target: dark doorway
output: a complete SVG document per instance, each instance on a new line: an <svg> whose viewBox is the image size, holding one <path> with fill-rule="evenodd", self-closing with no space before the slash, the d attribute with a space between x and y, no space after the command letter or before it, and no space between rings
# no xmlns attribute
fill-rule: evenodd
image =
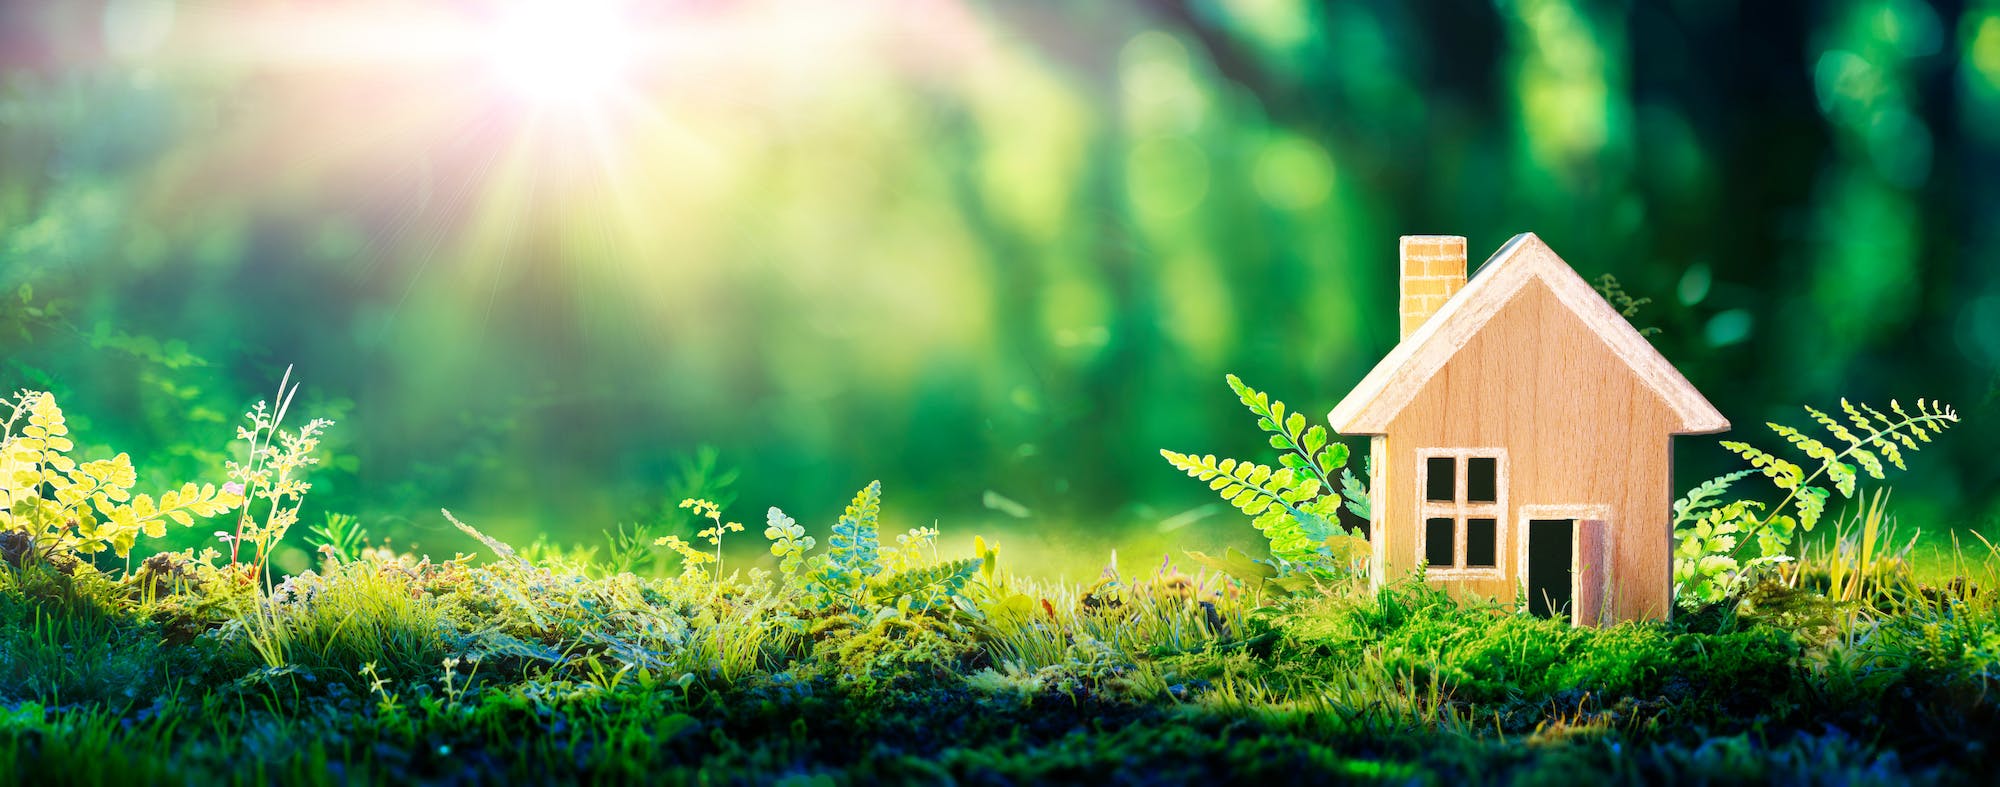
<svg viewBox="0 0 2000 787"><path fill-rule="evenodd" d="M1529 612L1540 617L1568 616L1572 599L1571 572L1574 560L1573 543L1575 519L1533 519L1529 521L1526 591L1529 595Z"/></svg>

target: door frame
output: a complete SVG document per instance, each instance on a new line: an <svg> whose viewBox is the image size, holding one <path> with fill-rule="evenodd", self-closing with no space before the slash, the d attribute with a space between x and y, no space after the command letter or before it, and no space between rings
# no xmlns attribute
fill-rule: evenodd
<svg viewBox="0 0 2000 787"><path fill-rule="evenodd" d="M1582 624L1581 584L1584 567L1598 566L1603 587L1607 594L1612 587L1611 538L1611 507L1603 504L1527 504L1517 507L1516 548L1517 556L1515 577L1518 594L1526 594L1530 560L1529 542L1530 520L1572 520L1570 582L1570 615L1572 625ZM1604 530L1598 539L1599 547L1594 563L1586 563L1581 544L1585 521L1597 521ZM1517 598L1517 603L1524 603L1526 598ZM1599 616L1604 614L1600 604ZM1587 621L1594 625L1599 621Z"/></svg>

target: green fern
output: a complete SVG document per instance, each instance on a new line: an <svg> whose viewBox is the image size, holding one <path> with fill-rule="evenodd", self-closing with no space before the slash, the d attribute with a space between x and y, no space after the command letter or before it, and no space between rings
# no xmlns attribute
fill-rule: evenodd
<svg viewBox="0 0 2000 787"><path fill-rule="evenodd" d="M814 548L816 542L813 537L805 534L803 527L776 507L770 507L767 513L767 527L763 534L772 541L770 548L771 554L780 558L780 572L788 577L796 573L805 560L805 553Z"/></svg>
<svg viewBox="0 0 2000 787"><path fill-rule="evenodd" d="M1593 283L1593 287L1620 315L1628 320L1638 316L1642 307L1652 302L1652 298L1635 298L1626 291L1620 282L1614 275L1607 273L1601 275ZM1650 338L1661 333L1661 329L1654 327L1636 328L1642 337Z"/></svg>
<svg viewBox="0 0 2000 787"><path fill-rule="evenodd" d="M335 562L347 563L357 561L368 542L368 532L352 514L326 513L324 525L309 528L312 537L308 541L319 554ZM612 547L613 554L618 555L620 543L614 536ZM643 537L643 528L636 535L628 538L635 540ZM625 534L624 527L621 523L618 533L621 537ZM632 570L628 566L620 570Z"/></svg>
<svg viewBox="0 0 2000 787"><path fill-rule="evenodd" d="M1305 416L1297 412L1288 413L1283 402L1272 400L1266 393L1250 388L1235 375L1228 374L1226 380L1241 402L1258 418L1258 427L1270 434L1269 443L1273 448L1287 452L1280 455L1280 465L1301 473L1310 473L1326 489L1336 489L1335 479L1348 460L1349 450L1345 445L1329 441L1329 431L1323 426L1315 424L1308 427Z"/></svg>
<svg viewBox="0 0 2000 787"><path fill-rule="evenodd" d="M1739 470L1707 481L1699 485L1685 496L1673 504L1676 525L1694 521L1710 510L1723 504L1721 497L1731 485L1755 472L1754 470Z"/></svg>
<svg viewBox="0 0 2000 787"><path fill-rule="evenodd" d="M1329 554L1323 543L1337 531L1336 525L1310 505L1318 500L1321 489L1319 480L1288 468L1275 470L1265 465L1231 459L1218 460L1212 455L1199 457L1163 450L1162 455L1176 468L1197 479L1208 483L1225 500L1252 519L1252 525L1269 539L1272 556L1296 564Z"/></svg>
<svg viewBox="0 0 2000 787"><path fill-rule="evenodd" d="M872 482L857 494L832 529L833 533L829 541L829 556L832 568L843 574L853 573L863 577L871 577L880 572L878 533L878 520L880 505L880 480Z"/></svg>
<svg viewBox="0 0 2000 787"><path fill-rule="evenodd" d="M1918 399L1914 415L1892 400L1889 414L1865 404L1857 405L1843 399L1840 406L1846 421L1809 406L1804 409L1830 440L1781 424L1767 422L1767 427L1810 461L1803 465L1743 442L1723 441L1719 445L1745 460L1751 468L1707 481L1674 504L1676 545L1675 592L1683 602L1713 602L1725 596L1743 574L1752 567L1787 561L1795 533L1812 531L1823 518L1833 494L1851 500L1858 491L1861 475L1884 481L1888 466L1906 470L1905 451L1913 452L1961 420L1955 410L1939 402ZM1748 500L1724 504L1719 498L1733 482L1758 473L1787 494L1777 505L1767 508Z"/></svg>
<svg viewBox="0 0 2000 787"><path fill-rule="evenodd" d="M871 595L876 604L894 603L903 598L910 598L910 608L927 609L959 592L980 569L983 563L982 558L966 558L912 568L889 575L871 584Z"/></svg>
<svg viewBox="0 0 2000 787"><path fill-rule="evenodd" d="M1349 468L1343 468L1341 472L1341 491L1345 507L1351 514L1364 521L1372 521L1372 507L1366 483ZM1364 461L1364 465L1372 465L1373 457L1367 457Z"/></svg>
<svg viewBox="0 0 2000 787"><path fill-rule="evenodd" d="M107 551L126 558L140 537L164 538L168 520L189 528L197 519L223 515L243 504L243 496L232 488L190 482L154 495L131 493L138 479L130 456L122 452L108 459L79 462L69 455L73 448L65 416L51 393L23 391L0 402L8 417L0 421L0 531L25 531L43 555L70 557Z"/></svg>
<svg viewBox="0 0 2000 787"><path fill-rule="evenodd" d="M995 552L981 540L975 540L975 557L924 564L922 554L933 551L937 530L920 527L899 538L899 546L886 552L879 546L880 482L876 480L859 492L834 526L827 553L806 558L815 543L798 524L775 507L769 510L766 536L772 540L771 552L781 558L780 572L802 579L807 603L820 609L842 608L859 615L893 604L899 613L933 608L957 596L970 579L984 570L991 585Z"/></svg>
<svg viewBox="0 0 2000 787"><path fill-rule="evenodd" d="M1332 441L1325 426L1307 424L1304 414L1289 411L1284 403L1250 387L1233 374L1225 376L1228 384L1267 434L1270 446L1281 451L1278 468L1246 461L1160 451L1172 466L1215 489L1225 501L1252 518L1252 525L1269 540L1271 555L1284 564L1330 565L1337 554L1328 541L1343 534L1336 520L1343 505L1365 518L1368 507L1368 493L1362 481L1344 468L1351 455L1347 446Z"/></svg>

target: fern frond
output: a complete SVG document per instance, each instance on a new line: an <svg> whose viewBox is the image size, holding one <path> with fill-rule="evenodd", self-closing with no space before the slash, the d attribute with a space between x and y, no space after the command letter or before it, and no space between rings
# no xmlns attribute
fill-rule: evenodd
<svg viewBox="0 0 2000 787"><path fill-rule="evenodd" d="M1351 455L1348 447L1335 441L1325 426L1309 424L1306 415L1288 410L1284 403L1246 385L1234 375L1226 375L1226 381L1268 436L1267 442L1281 453L1275 467L1246 461L1160 451L1170 465L1208 486L1229 504L1251 518L1252 525L1269 539L1273 556L1287 563L1324 562L1335 557L1329 541L1339 530L1336 519L1344 500L1340 490L1345 489L1347 506L1365 518L1368 506L1366 483L1344 469Z"/></svg>
<svg viewBox="0 0 2000 787"><path fill-rule="evenodd" d="M829 541L829 556L834 567L844 573L850 572L863 577L873 576L880 571L877 521L880 507L880 480L875 480L859 492L832 529L833 534Z"/></svg>
<svg viewBox="0 0 2000 787"><path fill-rule="evenodd" d="M1322 425L1308 425L1308 420L1302 413L1288 412L1285 404L1249 386L1232 374L1226 376L1226 380L1239 399L1258 419L1258 427L1269 434L1268 443L1275 449L1286 452L1280 456L1280 465L1317 476L1325 488L1334 488L1334 479L1351 455L1346 445L1331 441L1329 431Z"/></svg>
<svg viewBox="0 0 2000 787"><path fill-rule="evenodd" d="M1802 486L1798 491L1796 501L1799 514L1798 523L1805 531L1810 531L1822 519L1830 493L1823 488L1812 486ZM1843 492L1845 496L1851 497L1852 483L1850 480L1848 488L1849 492Z"/></svg>
<svg viewBox="0 0 2000 787"><path fill-rule="evenodd" d="M1677 597L1715 600L1729 586L1718 579L1719 573L1790 560L1789 549L1796 530L1811 531L1823 519L1832 495L1852 498L1857 494L1861 472L1876 480L1885 479L1887 466L1907 471L1905 452L1914 452L1960 421L1957 412L1943 403L1918 398L1913 412L1892 399L1887 413L1865 403L1857 404L1842 398L1839 405L1846 421L1808 405L1804 411L1842 447L1837 448L1794 428L1772 422L1766 425L1817 465L1809 474L1802 466L1742 442L1723 441L1721 446L1747 461L1753 468L1705 483L1674 505L1677 564L1674 571ZM1752 472L1760 472L1788 495L1777 505L1753 514L1742 500L1728 505L1734 514L1712 503L1730 483ZM1757 552L1747 560L1737 561L1736 551L1754 542ZM1820 483L1822 478L1831 483L1831 491Z"/></svg>
<svg viewBox="0 0 2000 787"><path fill-rule="evenodd" d="M982 558L967 558L912 568L899 572L872 583L872 593L875 603L890 603L901 597L909 597L920 606L927 607L940 596L948 597L959 592L979 570L983 562Z"/></svg>
<svg viewBox="0 0 2000 787"><path fill-rule="evenodd" d="M805 554L817 545L813 537L805 534L803 527L777 507L771 507L767 512L767 527L764 532L767 539L771 540L770 552L780 558L780 571L783 575L790 576L796 573L804 560Z"/></svg>
<svg viewBox="0 0 2000 787"><path fill-rule="evenodd" d="M1343 468L1341 479L1341 493L1346 509L1355 516L1365 521L1372 521L1372 507L1366 484L1349 468Z"/></svg>
<svg viewBox="0 0 2000 787"><path fill-rule="evenodd" d="M1730 441L1721 441L1720 446L1740 456L1773 481L1778 488L1788 490L1796 488L1804 477L1803 469L1791 462L1770 454L1745 443Z"/></svg>
<svg viewBox="0 0 2000 787"><path fill-rule="evenodd" d="M1651 303L1652 298L1635 298L1629 294L1613 274L1605 273L1592 282L1593 288L1623 317L1629 319L1638 316L1641 307ZM1655 327L1637 328L1642 337L1649 338L1660 333L1661 329Z"/></svg>
<svg viewBox="0 0 2000 787"><path fill-rule="evenodd" d="M1708 480L1699 485L1672 505L1676 525L1697 520L1703 512L1713 508L1721 503L1719 498L1732 484L1753 473L1755 470L1740 470Z"/></svg>

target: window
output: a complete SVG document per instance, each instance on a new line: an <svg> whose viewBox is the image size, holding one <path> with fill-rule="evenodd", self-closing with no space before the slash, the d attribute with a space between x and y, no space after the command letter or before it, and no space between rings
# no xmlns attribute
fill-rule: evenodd
<svg viewBox="0 0 2000 787"><path fill-rule="evenodd" d="M1419 451L1419 517L1422 521L1419 549L1431 576L1499 577L1501 546L1504 542L1504 449L1435 449Z"/></svg>
<svg viewBox="0 0 2000 787"><path fill-rule="evenodd" d="M1497 457L1467 457L1467 479L1466 502L1477 503L1497 503Z"/></svg>
<svg viewBox="0 0 2000 787"><path fill-rule="evenodd" d="M1426 499L1431 501L1450 502L1454 500L1456 460L1451 457L1432 457L1426 461L1427 484L1429 491Z"/></svg>
<svg viewBox="0 0 2000 787"><path fill-rule="evenodd" d="M1466 540L1467 548L1465 564L1468 568L1497 568L1497 522L1496 518L1477 517L1466 519L1467 536Z"/></svg>
<svg viewBox="0 0 2000 787"><path fill-rule="evenodd" d="M1456 563L1454 554L1455 544L1454 530L1455 522L1450 518L1428 518L1426 522L1426 562L1434 566L1450 566Z"/></svg>

